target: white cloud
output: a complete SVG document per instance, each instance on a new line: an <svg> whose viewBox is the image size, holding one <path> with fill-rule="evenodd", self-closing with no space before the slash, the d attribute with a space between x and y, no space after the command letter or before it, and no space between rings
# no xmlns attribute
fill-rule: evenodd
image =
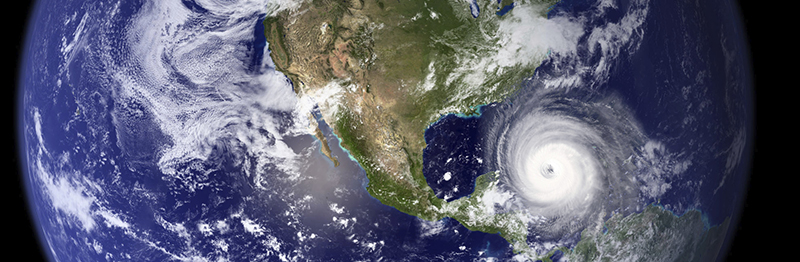
<svg viewBox="0 0 800 262"><path fill-rule="evenodd" d="M285 128L283 116L275 116L277 112L289 113L292 119L305 123L309 110L301 105L284 75L268 67L270 56L264 56L261 67L252 68L252 53L242 43L253 39L252 27L268 7L267 1L243 1L223 4L216 1L200 1L196 3L209 11L203 14L192 12L179 2L167 1L146 2L126 33L132 59L120 60L111 54L104 54L104 61L112 75L115 103L121 108L132 101L144 107L143 111L169 140L157 155L160 171L174 176L184 164L196 160L206 161L215 149L233 147L234 157L256 157L255 166L246 170L250 176L257 180L265 169L275 167L293 179L298 177L297 156L282 140L284 135L298 132L309 133L307 129ZM286 9L295 8L300 2L279 1L268 4L271 8ZM121 124L131 120L118 115L114 120ZM181 76L181 81L176 81L176 76ZM257 174L250 174L253 169Z"/></svg>
<svg viewBox="0 0 800 262"><path fill-rule="evenodd" d="M89 231L93 229L96 223L92 215L92 206L96 198L86 194L86 188L80 184L76 184L62 177L51 181L48 177L45 181L45 188L51 202L55 208L78 219L84 230Z"/></svg>
<svg viewBox="0 0 800 262"><path fill-rule="evenodd" d="M110 227L116 227L126 229L130 227L130 224L119 218L119 216L107 210L101 210L103 211L98 211L97 214L98 214L104 218L107 226Z"/></svg>
<svg viewBox="0 0 800 262"><path fill-rule="evenodd" d="M445 224L443 220L433 221L429 221L421 219L417 219L419 223L420 227L421 233L420 237L423 238L439 234L440 233L444 230L445 226Z"/></svg>
<svg viewBox="0 0 800 262"><path fill-rule="evenodd" d="M564 17L557 17L548 19L539 15L542 7L533 5L520 4L507 14L508 18L501 20L499 27L499 41L498 45L502 47L497 54L497 66L506 67L534 62L530 58L544 57L548 51L563 53L575 53L578 38L583 34L582 24Z"/></svg>
<svg viewBox="0 0 800 262"><path fill-rule="evenodd" d="M256 223L256 221L250 219L244 218L241 221L245 231L252 234L256 236L260 236L264 235L264 230L262 226Z"/></svg>

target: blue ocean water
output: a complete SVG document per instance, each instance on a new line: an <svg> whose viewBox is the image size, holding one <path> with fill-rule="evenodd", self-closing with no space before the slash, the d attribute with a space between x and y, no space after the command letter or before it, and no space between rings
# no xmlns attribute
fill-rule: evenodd
<svg viewBox="0 0 800 262"><path fill-rule="evenodd" d="M181 0L181 2L185 7L189 9L193 12L200 13L205 13L209 11L200 5L195 2L197 1L191 0Z"/></svg>
<svg viewBox="0 0 800 262"><path fill-rule="evenodd" d="M491 234L469 230L454 219L446 218L439 221L424 221L382 204L365 190L367 179L364 171L340 146L332 146L332 155L340 160L340 166L332 170L336 172L327 175L335 178L336 182L331 182L348 188L358 188L346 197L344 207L351 210L360 210L357 215L359 227L354 227L350 233L357 235L367 235L374 239L381 239L379 257L391 260L409 259L414 260L432 260L446 253L449 258L460 260L470 260L478 257L505 260L509 259L514 255L510 245L506 240L497 234ZM312 251L315 257L323 260L340 261L352 260L359 257L366 258L365 251L350 238L350 234L341 234L330 230L325 224L331 222L326 217L318 221L311 215L305 224L318 232L328 232L332 234L321 236L330 238L329 244L316 246ZM324 172L310 172L321 175L328 173L333 164L321 154L316 154L313 162L323 167ZM325 122L320 121L319 126L331 144L338 143L339 140ZM294 191L300 193L307 189L300 187ZM332 194L326 198L332 199L336 196ZM316 191L319 187L311 187Z"/></svg>
<svg viewBox="0 0 800 262"><path fill-rule="evenodd" d="M668 1L650 2L649 13L642 34L633 35L642 39L635 52L622 52L612 68L607 82L595 87L599 92L611 92L619 94L642 125L648 137L665 145L669 160L663 168L670 170L681 163L691 163L686 170L666 180L671 188L658 199L647 199L647 203L657 203L679 216L692 209L702 211L710 226L718 225L728 218L736 218L742 197L742 188L746 186L752 139L752 102L748 96L750 82L745 44L742 40L742 26L735 10L728 1L704 5L705 9L700 9L682 2ZM482 116L465 118L457 115L444 116L426 130L426 139L429 145L424 154L424 171L429 184L440 199L445 196L462 197L467 195L461 189L474 187L474 177L487 171L485 165L468 161L458 162L461 166L448 165L447 159L469 159L472 153L483 150L473 144L486 134L477 128L486 116L502 112L504 106L491 105L483 108ZM548 14L587 14L590 28L620 21L632 1L620 1L616 9L607 9L606 14L600 17L588 14L594 7L593 2L580 0L564 0L556 4ZM729 156L729 146L736 142L747 142L742 151L742 163L731 167ZM552 61L547 60L537 69L536 74L556 74ZM578 53L588 54L587 32L579 42ZM581 59L593 63L599 60L599 56L584 55ZM434 143L437 141L461 141L445 145ZM448 181L443 180L443 174L451 172L452 178ZM674 17L685 17L677 24ZM725 54L726 50L737 50L733 53ZM454 170L462 171L455 176ZM460 192L452 192L457 187ZM634 50L630 47L623 50Z"/></svg>
<svg viewBox="0 0 800 262"><path fill-rule="evenodd" d="M650 137L663 143L676 160L692 162L686 171L670 180L671 188L659 199L651 199L680 215L691 209L701 210L712 226L720 224L727 218L735 218L743 196L742 189L746 184L749 169L747 160L738 165L727 169L730 146L738 139L748 142L741 159L748 159L752 140L747 134L752 134L752 106L746 91L751 83L746 70L748 66L746 48L741 40L742 26L734 8L729 1L718 1L698 7L674 1L656 1L651 3L650 8L659 12L650 12L644 31L647 32L636 54L623 54L609 81L606 87L618 90L626 100ZM682 17L681 22L675 22L673 17ZM726 50L737 50L727 55ZM737 132L747 133L739 136Z"/></svg>
<svg viewBox="0 0 800 262"><path fill-rule="evenodd" d="M263 22L266 16L262 14L257 21L253 33L254 37L254 41L250 44L249 43L249 48L253 48L253 53L249 70L254 71L260 68L262 64L264 56L269 53L264 50L267 45L265 28Z"/></svg>
<svg viewBox="0 0 800 262"><path fill-rule="evenodd" d="M475 178L489 171L485 165L483 146L483 135L480 131L480 118L476 116L470 117L461 117L452 113L443 117L429 127L424 134L427 146L423 151L423 171L429 184L437 197L451 201L472 193L474 189Z"/></svg>

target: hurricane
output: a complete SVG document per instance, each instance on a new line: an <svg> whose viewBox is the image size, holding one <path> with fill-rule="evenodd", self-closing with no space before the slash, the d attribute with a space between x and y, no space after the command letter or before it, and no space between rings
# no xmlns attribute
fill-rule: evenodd
<svg viewBox="0 0 800 262"><path fill-rule="evenodd" d="M642 206L640 195L642 179L636 176L652 171L643 171L646 161L642 149L649 141L635 115L625 102L622 95L603 89L614 65L604 61L614 61L619 54L634 52L639 46L640 37L636 30L641 24L627 23L631 18L647 16L647 1L633 4L617 23L597 23L594 17L573 16L565 14L553 14L565 28L579 27L590 28L591 34L578 37L573 48L551 49L550 57L530 80L526 81L519 92L506 103L507 109L490 121L488 147L495 166L506 187L516 195L519 207L530 215L534 234L558 240L569 238L588 226L599 225L610 216L617 212L627 213ZM577 57L594 57L590 59L581 59Z"/></svg>
<svg viewBox="0 0 800 262"><path fill-rule="evenodd" d="M622 103L614 95L603 97L543 88L519 100L523 104L514 104L510 113L501 117L505 124L501 125L496 143L497 147L496 161L505 183L520 197L522 205L534 216L542 218L543 231L574 231L585 226L596 218L635 204L638 197L638 187L631 174L637 170L630 160L638 157L638 148L646 139L637 123Z"/></svg>

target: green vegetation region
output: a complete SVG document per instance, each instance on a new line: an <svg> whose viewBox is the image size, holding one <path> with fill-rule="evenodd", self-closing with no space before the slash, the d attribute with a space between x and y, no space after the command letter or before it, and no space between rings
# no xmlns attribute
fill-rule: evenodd
<svg viewBox="0 0 800 262"><path fill-rule="evenodd" d="M498 173L490 173L478 177L474 191L470 196L450 202L437 198L422 173L425 130L444 115L453 113L472 115L480 105L502 101L519 89L523 80L531 75L546 57L548 51L513 41L535 37L528 24L541 22L556 0L515 1L513 10L500 17L492 11L513 4L509 1L478 0L481 12L477 18L472 18L468 1L409 1L357 0L339 1L315 0L303 4L299 9L283 11L265 19L265 32L275 66L291 79L298 94L310 96L319 104L325 121L331 124L343 147L364 169L369 180L367 191L378 200L403 212L432 222L450 216L471 230L499 234L510 242L517 253L529 258L538 258L526 242L528 234L528 214L523 211L500 211L494 207L509 197L497 189ZM638 252L690 260L703 256L697 246L713 247L721 233L717 227L705 231L697 210L678 217L657 207L649 207L644 212L626 217L614 216L606 222L607 233L593 229L584 231L580 242L573 250L559 249L574 260L609 261ZM664 252L679 250L660 242L665 237L678 244L694 241L690 253L673 254Z"/></svg>
<svg viewBox="0 0 800 262"><path fill-rule="evenodd" d="M546 55L546 50L533 54L516 55L502 44L508 42L514 32L502 27L523 18L542 17L555 0L518 2L531 7L520 12L522 18L511 15L498 16L489 10L498 9L497 1L479 1L480 9L484 11L476 19L471 16L468 1L336 1L316 0L305 4L298 10L279 13L264 20L265 32L275 66L291 79L299 94L310 93L327 88L335 81L359 87L362 93L346 91L345 98L336 102L335 115L326 115L324 120L332 124L341 144L365 170L369 181L367 191L383 203L425 220L438 220L448 216L458 220L472 230L499 234L509 240L520 253L526 248L527 226L522 213L496 213L483 202L491 194L496 181L496 174L481 176L471 197L448 203L436 197L422 173L422 151L425 147L424 134L427 127L442 116L449 113L475 114L478 105L501 101L517 90L525 77L530 77Z"/></svg>
<svg viewBox="0 0 800 262"><path fill-rule="evenodd" d="M657 205L649 205L643 212L624 216L617 214L606 221L603 228L587 228L582 232L581 239L573 249L562 248L558 249L571 261L715 261L727 234L730 218L726 219L722 224L708 228L703 220L701 212L697 210L691 210L678 217L671 212ZM549 257L557 250L553 250L545 256L543 261L549 261Z"/></svg>

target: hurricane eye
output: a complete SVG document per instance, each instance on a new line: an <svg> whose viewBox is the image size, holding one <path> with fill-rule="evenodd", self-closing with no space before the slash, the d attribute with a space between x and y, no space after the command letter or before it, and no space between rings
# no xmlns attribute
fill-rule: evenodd
<svg viewBox="0 0 800 262"><path fill-rule="evenodd" d="M553 178L555 175L553 166L551 164L548 164L544 165L541 171L542 176L549 179L549 178Z"/></svg>

